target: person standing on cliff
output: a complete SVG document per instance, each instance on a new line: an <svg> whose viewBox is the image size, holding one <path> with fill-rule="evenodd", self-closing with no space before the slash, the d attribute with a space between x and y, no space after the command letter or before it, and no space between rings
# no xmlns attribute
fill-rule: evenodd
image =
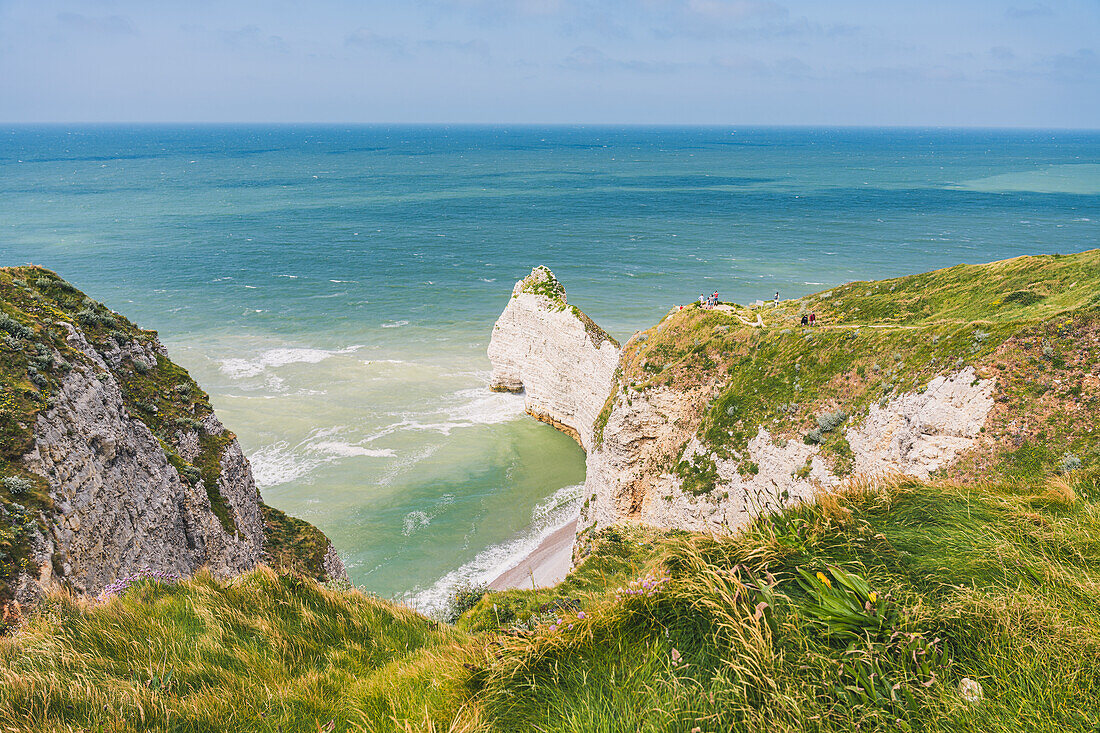
<svg viewBox="0 0 1100 733"><path fill-rule="evenodd" d="M705 308L706 306L706 298L704 294L700 294L699 299L699 304L701 308Z"/></svg>
<svg viewBox="0 0 1100 733"><path fill-rule="evenodd" d="M815 325L816 320L816 316L814 312L809 313L809 325L811 326Z"/></svg>
<svg viewBox="0 0 1100 733"><path fill-rule="evenodd" d="M780 300L779 293L780 292L776 291L774 301L774 307L778 307Z"/></svg>

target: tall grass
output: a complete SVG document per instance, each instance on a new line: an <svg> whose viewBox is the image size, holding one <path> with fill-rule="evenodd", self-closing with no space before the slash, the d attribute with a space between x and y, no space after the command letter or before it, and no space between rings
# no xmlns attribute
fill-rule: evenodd
<svg viewBox="0 0 1100 733"><path fill-rule="evenodd" d="M558 588L486 594L453 628L355 591L339 591L263 569L223 584L204 574L174 586L141 581L115 601L92 604L55 596L13 637L0 641L0 730L345 731L694 731L1094 731L1100 714L1100 486L1078 472L1045 479L965 485L897 479L873 483L854 481L837 493L758 521L737 537L717 538L621 527L596 538L589 560ZM984 698L970 703L956 689L965 677L981 683Z"/></svg>

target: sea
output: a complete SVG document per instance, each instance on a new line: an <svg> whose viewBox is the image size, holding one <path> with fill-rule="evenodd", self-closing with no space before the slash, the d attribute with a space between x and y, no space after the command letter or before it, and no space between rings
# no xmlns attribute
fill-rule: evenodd
<svg viewBox="0 0 1100 733"><path fill-rule="evenodd" d="M738 302L799 297L849 280L878 278L1035 253L1070 253L1100 246L1100 132L1055 130L535 126L0 126L0 265L35 263L49 268L144 327L156 329L170 353L208 392L223 422L239 435L265 502L318 525L334 541L355 585L423 610L438 611L456 585L488 581L577 515L585 458L571 439L524 415L522 397L487 390L489 334L516 281L537 265L550 266L567 288L569 299L622 341L703 292Z"/></svg>

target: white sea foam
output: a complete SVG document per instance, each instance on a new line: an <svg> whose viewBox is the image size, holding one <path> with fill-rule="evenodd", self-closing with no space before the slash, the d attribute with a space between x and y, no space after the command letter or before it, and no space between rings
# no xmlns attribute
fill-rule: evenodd
<svg viewBox="0 0 1100 733"><path fill-rule="evenodd" d="M325 441L310 445L309 450L337 457L354 457L358 456L371 457L391 457L395 455L394 451L390 449L372 449L361 446L339 441Z"/></svg>
<svg viewBox="0 0 1100 733"><path fill-rule="evenodd" d="M470 561L453 571L449 572L428 588L418 588L406 594L402 600L411 607L428 614L443 611L456 588L464 584L475 584L488 583L513 566L537 548L545 539L577 518L580 511L583 484L564 487L542 501L533 509L531 523L526 529L503 543L493 545L481 551ZM410 521L406 518L406 528Z"/></svg>
<svg viewBox="0 0 1100 733"><path fill-rule="evenodd" d="M361 349L362 345L353 345L341 350L332 350L292 347L282 347L269 350L254 359L233 358L221 360L221 371L233 378L237 379L257 376L267 370L295 363L315 364L337 355L349 354Z"/></svg>
<svg viewBox="0 0 1100 733"><path fill-rule="evenodd" d="M348 429L342 426L314 430L305 440L292 447L287 441L280 441L256 450L249 458L257 486L265 488L290 482L307 476L320 466L358 457L379 458L395 457L395 453L392 449L371 448L364 445L337 439Z"/></svg>
<svg viewBox="0 0 1100 733"><path fill-rule="evenodd" d="M260 448L249 456L253 474L257 487L264 488L284 484L306 475L315 468L316 464L302 459L293 452L286 441L279 442Z"/></svg>
<svg viewBox="0 0 1100 733"><path fill-rule="evenodd" d="M428 511L420 510L415 510L406 514L403 520L403 535L408 536L421 529L430 525L433 519L454 503L454 494L443 494Z"/></svg>
<svg viewBox="0 0 1100 733"><path fill-rule="evenodd" d="M380 324L382 328L398 328L404 326L409 325L409 321L405 320L400 320L393 322Z"/></svg>
<svg viewBox="0 0 1100 733"><path fill-rule="evenodd" d="M491 392L485 386L460 390L441 400L445 406L427 413L402 413L403 419L384 428L370 439L404 430L430 431L448 435L455 429L498 424L518 418L525 414L524 399L520 394Z"/></svg>

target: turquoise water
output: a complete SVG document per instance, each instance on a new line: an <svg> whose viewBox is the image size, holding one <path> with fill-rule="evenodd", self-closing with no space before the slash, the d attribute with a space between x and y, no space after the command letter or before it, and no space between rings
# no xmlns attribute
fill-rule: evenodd
<svg viewBox="0 0 1100 733"><path fill-rule="evenodd" d="M569 439L522 416L521 398L487 392L486 342L514 282L537 264L547 264L564 280L571 300L621 339L657 320L670 307L716 289L730 300L797 296L851 279L883 277L1028 253L1078 251L1100 245L1100 134L1090 132L917 130L382 127L51 127L0 129L0 264L45 264L142 325L158 329L170 351L208 389L223 421L239 434L267 502L316 523L333 538L357 584L429 607L460 577L486 578L571 516L583 475L583 455Z"/></svg>

